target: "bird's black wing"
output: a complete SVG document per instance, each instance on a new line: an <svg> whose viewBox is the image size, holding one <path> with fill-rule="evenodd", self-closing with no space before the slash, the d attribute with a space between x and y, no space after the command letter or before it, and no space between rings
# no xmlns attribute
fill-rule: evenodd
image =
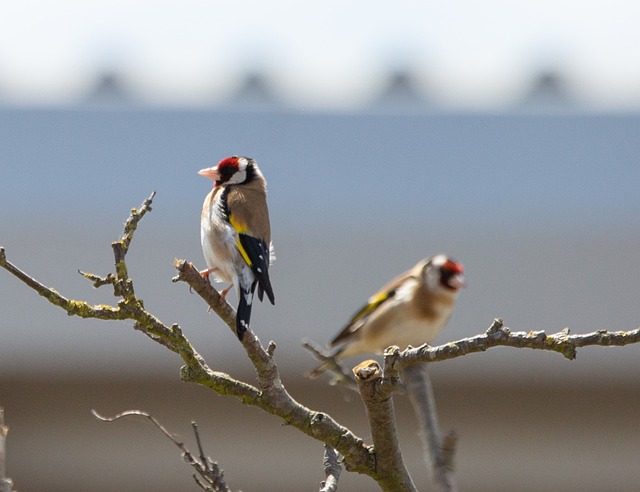
<svg viewBox="0 0 640 492"><path fill-rule="evenodd" d="M252 270L256 278L258 285L258 297L262 302L264 293L265 293L272 304L276 303L268 272L270 260L270 252L269 247L265 242L247 234L239 233L238 238L241 247L239 249L244 259Z"/></svg>

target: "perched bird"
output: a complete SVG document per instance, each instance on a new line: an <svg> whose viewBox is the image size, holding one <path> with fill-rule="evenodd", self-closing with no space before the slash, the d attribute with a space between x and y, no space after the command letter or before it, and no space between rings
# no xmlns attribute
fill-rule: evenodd
<svg viewBox="0 0 640 492"><path fill-rule="evenodd" d="M216 166L201 170L197 173L214 181L213 190L205 197L201 218L201 241L207 268L199 273L207 279L212 273L217 281L232 283L221 292L223 299L237 281L239 301L236 318L236 332L241 341L250 321L252 304L256 287L261 302L265 293L273 305L275 301L269 275L269 267L273 257L270 234L270 224L266 196L266 181L254 159L240 156L232 156L221 160Z"/></svg>
<svg viewBox="0 0 640 492"><path fill-rule="evenodd" d="M382 353L387 346L396 345L403 349L409 345L418 346L431 341L442 331L451 316L459 290L465 285L463 265L444 255L441 254L422 260L411 269L397 277L372 296L330 343L328 347L337 347L332 356L339 359L366 353ZM316 377L327 369L324 363L309 373L309 377Z"/></svg>

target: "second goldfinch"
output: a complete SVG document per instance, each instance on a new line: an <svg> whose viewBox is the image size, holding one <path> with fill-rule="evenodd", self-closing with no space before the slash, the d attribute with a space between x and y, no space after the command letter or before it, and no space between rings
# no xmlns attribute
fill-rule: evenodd
<svg viewBox="0 0 640 492"><path fill-rule="evenodd" d="M216 166L200 170L198 174L214 180L213 188L204 201L201 219L201 239L204 257L208 268L199 273L208 278L210 273L219 281L232 284L220 293L224 298L233 285L237 282L239 300L236 318L236 332L241 341L250 322L252 305L256 288L261 302L265 293L271 303L276 303L269 276L269 268L273 258L271 243L270 223L266 195L266 181L254 159L240 156L233 156L221 160Z"/></svg>
<svg viewBox="0 0 640 492"><path fill-rule="evenodd" d="M464 272L462 264L444 255L440 254L421 261L412 268L393 280L372 296L330 343L329 347L337 347L332 355L339 359L366 353L382 353L388 346L395 345L403 349L410 345L418 346L431 341L442 331L450 318L460 289L465 285ZM322 365L310 373L310 377L316 377L327 368Z"/></svg>

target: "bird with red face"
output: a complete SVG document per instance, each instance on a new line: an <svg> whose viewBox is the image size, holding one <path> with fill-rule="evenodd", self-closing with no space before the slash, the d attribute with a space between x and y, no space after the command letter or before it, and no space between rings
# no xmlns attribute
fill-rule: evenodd
<svg viewBox="0 0 640 492"><path fill-rule="evenodd" d="M240 341L249 326L254 295L256 288L261 302L265 293L271 304L276 303L269 276L269 268L273 258L267 197L266 181L255 160L247 157L233 156L221 160L216 166L200 170L198 174L213 180L213 188L205 199L201 216L201 240L204 257L208 268L200 272L207 280L211 273L217 281L231 283L221 294L224 299L232 287L237 283L238 303L236 319L236 331Z"/></svg>
<svg viewBox="0 0 640 492"><path fill-rule="evenodd" d="M387 347L395 345L403 349L410 345L417 346L430 342L442 331L450 318L460 289L465 285L463 265L445 255L439 254L421 261L412 268L393 280L372 296L330 343L329 347L337 347L331 356L340 359L366 353L381 354ZM327 369L324 364L309 373L309 377L316 377Z"/></svg>

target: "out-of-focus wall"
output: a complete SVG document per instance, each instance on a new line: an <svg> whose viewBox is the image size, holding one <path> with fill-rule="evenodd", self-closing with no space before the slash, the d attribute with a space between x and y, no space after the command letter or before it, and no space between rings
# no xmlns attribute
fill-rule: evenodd
<svg viewBox="0 0 640 492"><path fill-rule="evenodd" d="M246 490L316 490L322 475L322 446L281 422L237 401L219 397L202 388L177 382L175 372L163 371L153 379L103 379L98 376L76 381L0 379L0 391L9 427L7 469L20 491L154 491L198 490L192 482L190 467L181 460L178 449L149 424L130 417L112 424L98 422L90 413L91 408L107 416L133 408L148 410L193 451L197 451L189 422L197 421L206 452L221 465L231 488ZM445 370L434 376L436 397L444 430L454 429L459 437L456 459L458 484L461 490L487 491L504 490L540 491L545 490L635 490L640 476L633 460L639 440L636 417L640 408L638 385L591 385L588 380L576 385L527 385L505 384L493 377L473 385L445 375ZM347 395L318 381L310 383L296 378L284 378L292 395L308 406L326 411L370 442L362 405L356 393ZM429 489L419 440L415 431L415 418L405 396L395 397L401 442L408 466L420 490ZM342 489L352 491L375 490L371 479L344 472L340 481Z"/></svg>

